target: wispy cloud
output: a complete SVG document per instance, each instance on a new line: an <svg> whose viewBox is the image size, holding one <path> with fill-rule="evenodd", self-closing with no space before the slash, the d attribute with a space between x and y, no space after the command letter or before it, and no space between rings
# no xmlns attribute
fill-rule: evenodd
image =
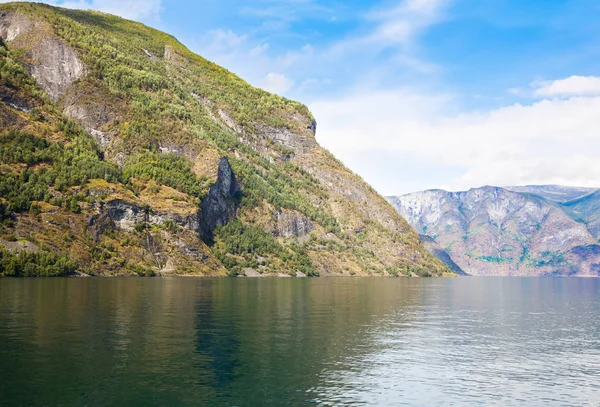
<svg viewBox="0 0 600 407"><path fill-rule="evenodd" d="M450 5L452 0L402 0L389 7L370 11L362 17L367 27L362 31L337 42L332 45L331 52L335 55L361 50L368 48L372 51L378 51L389 46L406 48L413 46L418 37L431 26L443 20L444 16L444 10ZM413 62L417 59L414 56L406 59Z"/></svg>
<svg viewBox="0 0 600 407"><path fill-rule="evenodd" d="M373 33L367 38L368 42L395 44L405 44L411 41L430 26L442 20L445 8L450 4L450 0L404 0L394 8L373 12L368 17L376 22L377 26Z"/></svg>
<svg viewBox="0 0 600 407"><path fill-rule="evenodd" d="M316 0L260 0L253 2L259 4L242 7L240 11L243 14L268 20L277 20L287 22L297 21L297 20L308 17L319 19L329 19L336 7L326 2L320 2Z"/></svg>
<svg viewBox="0 0 600 407"><path fill-rule="evenodd" d="M320 36L318 44L307 42L294 48L281 49L269 42L277 43L277 38L260 34L264 31L259 26L242 33L236 33L229 29L225 29L209 32L199 52L218 63L225 65L257 86L275 88L289 96L302 97L301 93L310 88L313 92L331 86L337 80L351 86L358 82L364 82L364 77L375 78L382 82L399 69L419 75L436 74L440 68L435 64L421 58L415 50L418 38L427 28L445 19L444 11L455 0L396 0L385 7L380 6L360 10L353 18L353 29L340 39L340 35L333 36L330 40ZM326 3L315 0L287 0L281 1L259 0L265 7L248 6L242 9L242 13L263 19L261 24L276 19L289 22L323 10L327 10L322 17L333 15L341 3L333 2ZM282 75L287 79L286 86L272 86L276 75ZM393 48L391 54L381 57L385 50ZM309 86L320 83L321 87ZM352 65L353 71L347 70Z"/></svg>

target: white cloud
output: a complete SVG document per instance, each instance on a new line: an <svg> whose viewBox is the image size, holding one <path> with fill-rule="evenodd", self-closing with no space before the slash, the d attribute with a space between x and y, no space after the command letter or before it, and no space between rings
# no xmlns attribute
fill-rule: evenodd
<svg viewBox="0 0 600 407"><path fill-rule="evenodd" d="M44 1L40 0L40 2L62 7L77 9L90 9L120 16L128 19L137 20L154 20L158 19L162 8L162 0L93 0L89 1L81 0L74 1L48 0ZM5 3L13 0L0 0L0 3Z"/></svg>
<svg viewBox="0 0 600 407"><path fill-rule="evenodd" d="M399 43L406 43L412 40L425 29L433 24L437 23L442 17L442 13L444 9L451 2L448 0L404 0L395 8L373 13L370 17L378 22L378 26L368 40L370 42Z"/></svg>
<svg viewBox="0 0 600 407"><path fill-rule="evenodd" d="M588 76L572 76L567 78L553 81L548 81L534 82L531 87L535 88L534 95L539 97L585 95L600 95L600 77Z"/></svg>
<svg viewBox="0 0 600 407"><path fill-rule="evenodd" d="M600 161L596 158L600 147L598 132L600 125L600 97L574 97L566 99L542 100L529 105L516 104L489 111L460 114L451 113L456 102L452 95L423 95L409 89L399 89L386 91L357 93L343 98L317 101L309 105L318 121L318 140L384 194L398 194L411 192L415 189L440 188L459 190L484 185L559 184L600 187Z"/></svg>
<svg viewBox="0 0 600 407"><path fill-rule="evenodd" d="M281 95L288 91L292 87L294 83L288 78L284 75L279 73L269 73L258 86L269 92L279 94Z"/></svg>
<svg viewBox="0 0 600 407"><path fill-rule="evenodd" d="M207 49L211 52L228 52L238 48L247 42L247 35L238 35L231 30L223 30L222 29L209 31L207 35L209 45ZM268 44L261 44L263 45L253 48L250 52L252 55L260 55L268 48Z"/></svg>

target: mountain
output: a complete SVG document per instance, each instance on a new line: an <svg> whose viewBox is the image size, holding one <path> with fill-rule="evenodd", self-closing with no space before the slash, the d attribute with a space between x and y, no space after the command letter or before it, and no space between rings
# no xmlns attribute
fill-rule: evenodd
<svg viewBox="0 0 600 407"><path fill-rule="evenodd" d="M70 10L32 3L0 4L0 190L0 275L60 275L79 271L99 275L131 274L148 275L160 274L233 275L243 274L336 275L440 275L450 270L427 251L407 222L376 192L315 142L316 123L306 106L252 87L230 72L189 51L173 37L143 25L99 12Z"/></svg>
<svg viewBox="0 0 600 407"><path fill-rule="evenodd" d="M433 239L456 264L469 275L600 275L600 249L597 238L585 224L575 219L572 214L579 210L586 213L591 222L594 205L588 195L564 204L557 202L574 195L578 196L589 191L552 187L528 187L522 192L516 192L503 188L489 186L462 192L449 192L441 190L430 190L388 199L419 233ZM548 194L557 201L547 199Z"/></svg>
<svg viewBox="0 0 600 407"><path fill-rule="evenodd" d="M566 213L573 219L586 225L588 229L595 238L600 240L600 191L597 191L564 203L562 206Z"/></svg>
<svg viewBox="0 0 600 407"><path fill-rule="evenodd" d="M554 202L565 203L582 197L597 191L597 188L573 187L554 185L530 185L528 186L516 186L506 187L504 188L510 191L523 193L527 193L541 197Z"/></svg>

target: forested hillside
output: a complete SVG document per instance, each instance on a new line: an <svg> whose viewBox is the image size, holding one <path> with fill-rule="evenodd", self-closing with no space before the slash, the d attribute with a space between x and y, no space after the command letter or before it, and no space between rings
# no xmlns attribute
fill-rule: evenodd
<svg viewBox="0 0 600 407"><path fill-rule="evenodd" d="M0 214L1 228L0 275L62 275L78 271L96 275L155 274L239 275L251 269L261 274L350 275L441 275L449 270L425 250L415 232L383 198L315 142L316 122L305 106L250 86L237 76L186 49L175 38L140 24L97 12L70 10L32 3L0 4Z"/></svg>

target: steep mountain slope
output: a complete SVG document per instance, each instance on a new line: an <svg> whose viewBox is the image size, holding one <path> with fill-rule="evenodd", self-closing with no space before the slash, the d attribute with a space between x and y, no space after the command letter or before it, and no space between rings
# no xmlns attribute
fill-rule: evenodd
<svg viewBox="0 0 600 407"><path fill-rule="evenodd" d="M389 275L407 274L439 275L449 270L425 250L415 232L383 198L315 142L316 123L305 106L252 87L228 71L190 52L172 37L134 22L101 13L69 10L39 4L11 3L0 5L0 119L1 125L0 217L2 244L13 252L0 249L0 273L18 275L60 274L77 268L94 274L155 273L236 275L251 267L261 273ZM44 257L44 270L29 265L41 262L34 256ZM32 259L15 257L16 250L31 254Z"/></svg>
<svg viewBox="0 0 600 407"><path fill-rule="evenodd" d="M505 187L504 189L515 192L526 193L539 196L548 200L559 203L565 203L582 197L598 190L597 188L574 187L554 185L529 185L527 186L515 186Z"/></svg>
<svg viewBox="0 0 600 407"><path fill-rule="evenodd" d="M432 237L424 235L420 235L421 240L424 245L428 251L439 259L455 273L458 275L467 275L452 259L448 253L435 241Z"/></svg>
<svg viewBox="0 0 600 407"><path fill-rule="evenodd" d="M431 190L388 199L419 233L431 237L466 273L474 275L543 275L547 274L578 275L597 275L600 271L600 260L597 242L584 225L573 220L565 213L560 205L529 193L518 193L495 187L484 187L463 192L452 193L440 190Z"/></svg>
<svg viewBox="0 0 600 407"><path fill-rule="evenodd" d="M562 206L566 213L576 221L584 223L593 236L600 241L600 191L596 191L592 193L565 203Z"/></svg>

